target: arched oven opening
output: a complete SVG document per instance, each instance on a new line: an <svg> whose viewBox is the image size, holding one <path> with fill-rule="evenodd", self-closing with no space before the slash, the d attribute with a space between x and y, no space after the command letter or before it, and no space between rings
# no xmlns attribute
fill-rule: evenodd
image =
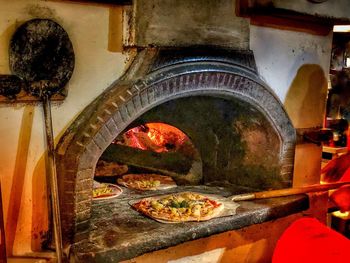
<svg viewBox="0 0 350 263"><path fill-rule="evenodd" d="M134 122L122 133L115 139L102 155L96 165L94 180L100 183L109 183L116 184L123 176L134 175L140 188L148 182L142 179L142 175L155 175L171 177L177 185L194 185L202 182L202 163L200 155L190 138L182 131L174 126L160 122L145 122L141 118ZM153 188L157 188L160 184L159 180L153 180Z"/></svg>
<svg viewBox="0 0 350 263"><path fill-rule="evenodd" d="M118 135L102 154L97 164L95 172L95 180L100 182L117 183L118 177L128 174L148 174L153 173L172 177L178 185L215 185L229 188L236 192L238 187L253 191L274 188L281 188L286 185L279 173L280 163L276 162L280 154L280 139L274 128L262 113L252 105L238 99L208 96L192 96L166 102L146 112L129 125L125 130Z"/></svg>

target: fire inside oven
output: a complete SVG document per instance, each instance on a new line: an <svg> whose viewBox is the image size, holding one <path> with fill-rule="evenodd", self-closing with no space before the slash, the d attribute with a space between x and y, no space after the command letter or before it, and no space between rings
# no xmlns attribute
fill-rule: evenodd
<svg viewBox="0 0 350 263"><path fill-rule="evenodd" d="M122 132L105 151L98 161L95 172L95 187L100 188L99 183L117 184L138 190L161 190L161 180L167 178L174 181L178 186L211 185L237 189L239 187L255 191L266 188L279 188L283 186L278 173L279 167L279 150L280 140L268 119L250 104L240 100L229 99L205 96L193 96L193 97L177 99L162 104L150 110L137 119ZM133 181L134 187L125 184L125 180Z"/></svg>
<svg viewBox="0 0 350 263"><path fill-rule="evenodd" d="M160 181L155 179L150 182L140 177L142 176L156 174L162 176L167 176L173 178L179 184L194 184L200 182L202 175L201 159L198 151L188 136L179 129L171 125L164 123L146 123L129 129L120 135L115 139L110 147L111 150L107 151L97 163L95 174L95 180L99 182L116 183L118 179L128 174L136 175L135 181L139 188L143 188L147 190L147 184L152 189L156 189L160 185ZM137 175L140 175L138 179Z"/></svg>

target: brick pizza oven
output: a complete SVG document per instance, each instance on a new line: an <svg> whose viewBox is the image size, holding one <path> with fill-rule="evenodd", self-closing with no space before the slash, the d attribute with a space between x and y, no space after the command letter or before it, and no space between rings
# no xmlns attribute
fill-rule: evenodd
<svg viewBox="0 0 350 263"><path fill-rule="evenodd" d="M259 77L256 71L253 53L249 51L224 50L215 48L196 47L187 49L169 49L147 48L139 52L126 74L111 86L83 111L63 136L57 149L58 157L58 167L63 235L66 243L79 242L90 237L92 210L92 188L95 168L97 161L114 139L142 115L169 102L176 102L186 98L195 99L200 97L215 98L221 102L232 101L236 112L242 112L238 116L234 116L229 123L221 123L222 127L241 124L240 129L236 132L240 140L234 147L243 143L254 145L245 147L239 168L230 169L231 184L257 190L282 188L291 186L296 138L296 133L280 102L269 88ZM205 142L190 136L202 155L214 151L210 146L210 135ZM206 172L216 168L203 155L201 160L208 165L203 167L203 177L209 176ZM194 122L199 119L190 114L179 122ZM203 114L199 108L193 111ZM239 158L233 155L229 161ZM213 109L213 120L217 117ZM227 146L223 145L219 146L224 150ZM259 169L254 174L253 169ZM208 133L208 129L201 132ZM118 202L117 198L112 202Z"/></svg>
<svg viewBox="0 0 350 263"><path fill-rule="evenodd" d="M121 197L102 202L92 202L92 191L97 161L110 150L115 139L129 129L148 122L159 122L169 124L179 129L189 137L199 154L201 162L200 179L191 184L181 183L176 191L191 190L224 196L253 191L292 187L294 159L296 142L296 131L279 99L263 80L259 77L253 52L249 48L249 26L246 19L233 15L234 1L221 1L200 5L198 1L175 5L163 2L155 5L150 2L138 0L124 12L127 25L124 47L134 51L132 62L122 77L117 80L80 113L63 135L57 147L57 165L63 238L65 247L72 245L72 252L76 260L83 262L117 262L134 258L143 254L178 245L184 242L228 232L271 220L285 217L308 209L308 198L304 195L241 203L236 215L214 219L200 224L196 223L176 224L170 227L145 218L130 208L130 201L152 194L125 190ZM180 12L184 15L181 20L169 14L169 10L175 13ZM187 15L196 11L196 21Z"/></svg>

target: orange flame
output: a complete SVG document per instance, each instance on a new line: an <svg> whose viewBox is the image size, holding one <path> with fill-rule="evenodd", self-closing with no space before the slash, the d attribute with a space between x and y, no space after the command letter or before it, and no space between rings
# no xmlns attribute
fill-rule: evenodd
<svg viewBox="0 0 350 263"><path fill-rule="evenodd" d="M182 131L170 125L162 123L149 123L142 126L139 126L131 129L126 132L123 137L126 145L143 150L151 150L157 152L166 152L171 150L175 150L182 146L184 142L188 141L189 139Z"/></svg>

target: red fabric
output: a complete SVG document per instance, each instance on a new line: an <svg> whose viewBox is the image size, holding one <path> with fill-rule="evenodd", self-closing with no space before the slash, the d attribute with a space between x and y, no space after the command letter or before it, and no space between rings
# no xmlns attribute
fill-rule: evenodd
<svg viewBox="0 0 350 263"><path fill-rule="evenodd" d="M339 181L342 182L350 182L350 166L345 172Z"/></svg>
<svg viewBox="0 0 350 263"><path fill-rule="evenodd" d="M303 218L294 222L283 234L278 242L274 252L272 263L321 263L342 262L340 263L350 262L350 240L349 240L340 234L329 228L315 219L311 218Z"/></svg>
<svg viewBox="0 0 350 263"><path fill-rule="evenodd" d="M322 168L321 173L324 173L324 179L322 179L326 182L335 182L340 180L340 179L345 181L347 176L348 171L350 167L350 152L347 152L347 153L340 156L328 162L326 166Z"/></svg>
<svg viewBox="0 0 350 263"><path fill-rule="evenodd" d="M332 193L330 197L330 201L331 199L335 205L339 208L341 212L345 212L350 211L350 186L348 185L341 187Z"/></svg>

